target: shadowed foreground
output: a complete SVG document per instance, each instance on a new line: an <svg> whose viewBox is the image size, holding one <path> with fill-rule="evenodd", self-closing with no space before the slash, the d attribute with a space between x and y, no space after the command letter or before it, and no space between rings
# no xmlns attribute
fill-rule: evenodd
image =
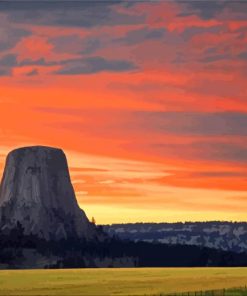
<svg viewBox="0 0 247 296"><path fill-rule="evenodd" d="M0 295L83 295L151 295L165 293L165 294L178 292L195 291L236 287L247 285L247 268L161 268L117 269L76 269L54 270L10 270L0 271Z"/></svg>

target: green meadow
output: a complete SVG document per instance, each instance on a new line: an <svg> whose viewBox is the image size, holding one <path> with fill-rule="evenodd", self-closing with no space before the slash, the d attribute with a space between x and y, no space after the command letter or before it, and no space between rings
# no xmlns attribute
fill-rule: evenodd
<svg viewBox="0 0 247 296"><path fill-rule="evenodd" d="M155 295L193 291L198 291L238 287L247 285L247 268L142 268L134 269L130 268L118 269L112 268L110 269L77 269L43 270L4 270L0 271L0 295L71 295L69 296L78 295Z"/></svg>

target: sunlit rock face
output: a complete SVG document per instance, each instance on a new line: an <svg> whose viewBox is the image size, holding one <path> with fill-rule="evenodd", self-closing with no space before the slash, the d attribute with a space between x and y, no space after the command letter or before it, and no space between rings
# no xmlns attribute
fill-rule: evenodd
<svg viewBox="0 0 247 296"><path fill-rule="evenodd" d="M95 226L89 222L83 210L79 208L71 182L68 169L66 157L61 149L38 146L20 148L12 151L8 154L0 189L0 232L7 233L11 230L21 225L24 230L24 234L28 235L32 234L47 240L56 240L73 237L92 239L96 234Z"/></svg>

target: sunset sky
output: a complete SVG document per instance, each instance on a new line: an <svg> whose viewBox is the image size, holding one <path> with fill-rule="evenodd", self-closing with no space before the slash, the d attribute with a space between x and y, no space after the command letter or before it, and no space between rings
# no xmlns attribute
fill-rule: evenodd
<svg viewBox="0 0 247 296"><path fill-rule="evenodd" d="M63 148L67 156L72 180L78 201L90 219L93 215L98 223L195 221L210 220L247 220L247 1L155 1L151 2L123 1L76 1L0 1L0 175L2 173L6 155L13 148L32 145L45 145Z"/></svg>

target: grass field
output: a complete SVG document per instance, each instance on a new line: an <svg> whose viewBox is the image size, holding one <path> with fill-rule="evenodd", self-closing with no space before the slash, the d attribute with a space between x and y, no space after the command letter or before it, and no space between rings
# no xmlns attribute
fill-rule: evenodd
<svg viewBox="0 0 247 296"><path fill-rule="evenodd" d="M0 295L71 295L149 295L174 293L190 291L195 291L238 287L247 285L247 268L141 268L137 269L78 269L56 270L16 270L0 271Z"/></svg>

